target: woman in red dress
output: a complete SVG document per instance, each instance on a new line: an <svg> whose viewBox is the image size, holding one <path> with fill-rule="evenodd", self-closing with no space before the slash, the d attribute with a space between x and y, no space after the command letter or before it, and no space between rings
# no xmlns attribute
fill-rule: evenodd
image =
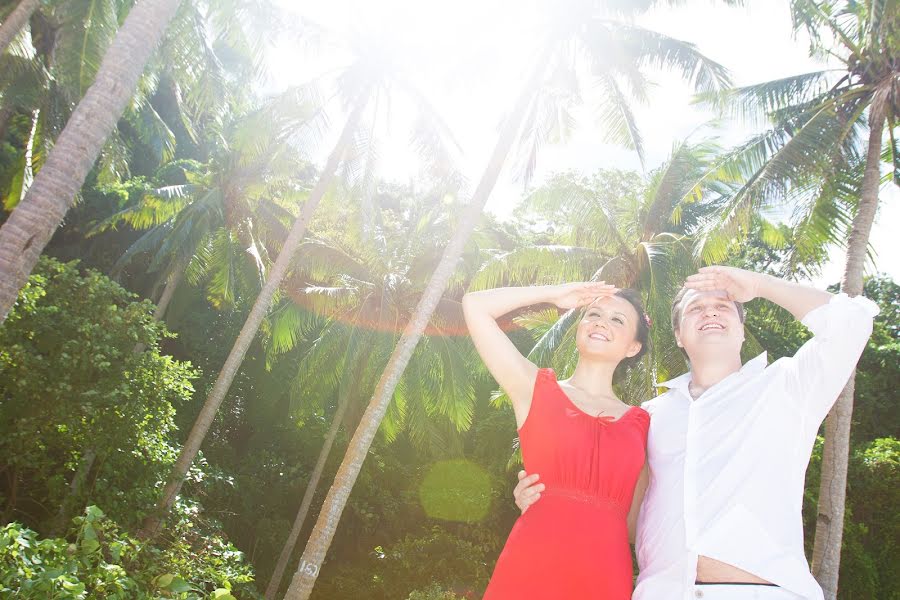
<svg viewBox="0 0 900 600"><path fill-rule="evenodd" d="M516 288L502 288L466 294L462 302L469 331L486 366L512 401L526 470L541 475L543 486L542 501L530 507L516 522L501 553L484 596L485 600L525 599L532 600L629 600L632 592L632 568L629 538L647 477L645 455L649 416L643 409L626 405L613 394L613 374L623 361L635 360L647 349L649 324L636 293L599 282ZM520 307L549 302L563 309L587 307L577 329L576 342L580 358L570 379L558 381L552 369L539 369L521 354L497 324L498 318Z"/></svg>

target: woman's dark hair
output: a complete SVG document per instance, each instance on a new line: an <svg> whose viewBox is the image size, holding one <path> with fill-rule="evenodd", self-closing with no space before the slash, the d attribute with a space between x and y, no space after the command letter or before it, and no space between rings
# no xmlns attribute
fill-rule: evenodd
<svg viewBox="0 0 900 600"><path fill-rule="evenodd" d="M624 299L630 303L638 315L636 332L635 336L637 341L641 344L641 348L635 356L622 360L619 366L623 366L627 369L637 364L645 353L649 350L650 340L650 325L649 318L644 309L639 292L632 289L621 289L614 294Z"/></svg>
<svg viewBox="0 0 900 600"><path fill-rule="evenodd" d="M640 295L635 289L619 289L614 295L622 298L631 304L638 316L635 338L642 346L636 355L624 359L620 362L615 371L613 377L613 382L617 383L623 378L630 368L634 367L639 363L642 356L649 350L650 342L650 325L649 318L644 310Z"/></svg>

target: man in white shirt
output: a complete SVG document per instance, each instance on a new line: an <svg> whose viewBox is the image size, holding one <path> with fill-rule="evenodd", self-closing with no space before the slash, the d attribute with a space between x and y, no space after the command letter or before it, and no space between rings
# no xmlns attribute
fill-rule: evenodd
<svg viewBox="0 0 900 600"><path fill-rule="evenodd" d="M870 335L878 306L863 297L849 298L761 274L728 267L707 267L689 278L673 303L672 320L676 341L689 357L690 372L659 385L669 390L642 405L651 414L647 458L650 475L637 485L636 498L646 489L638 518L635 544L640 571L633 600L695 599L821 600L824 593L811 575L804 553L801 511L805 473L819 426L848 379ZM768 299L800 318L815 336L794 354L768 365L765 353L741 365L740 351L744 338L742 303L757 297ZM515 493L517 504L523 511L540 497L539 474L521 475Z"/></svg>

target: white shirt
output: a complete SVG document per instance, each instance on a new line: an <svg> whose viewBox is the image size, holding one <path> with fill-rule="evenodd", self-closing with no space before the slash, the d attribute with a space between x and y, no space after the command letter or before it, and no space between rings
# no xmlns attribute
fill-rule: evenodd
<svg viewBox="0 0 900 600"><path fill-rule="evenodd" d="M863 297L850 298L843 294L832 297L830 302L809 312L802 321L815 335L792 357L783 358L768 366L765 352L693 400L688 391L690 373L659 385L670 390L642 405L651 415L648 443L650 480L637 523L636 550L640 571L632 600L691 599L698 556L706 556L734 566L772 582L804 599L821 600L824 593L811 575L804 553L801 512L805 473L819 426L847 381L872 331L872 319L878 312L878 306Z"/></svg>

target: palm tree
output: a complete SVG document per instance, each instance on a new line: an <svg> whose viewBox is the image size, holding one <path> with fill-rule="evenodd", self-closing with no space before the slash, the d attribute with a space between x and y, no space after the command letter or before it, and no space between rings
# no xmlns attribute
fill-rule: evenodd
<svg viewBox="0 0 900 600"><path fill-rule="evenodd" d="M32 14L40 4L40 0L20 0L13 10L0 24L0 55L2 55L15 37L22 29L28 21Z"/></svg>
<svg viewBox="0 0 900 600"><path fill-rule="evenodd" d="M388 214L378 205L369 214L378 211L376 222L392 224L368 235L355 227L351 240L331 242L311 240L300 247L305 262L284 287L290 300L272 313L270 328L270 353L279 354L293 348L311 318L326 315L329 321L304 337L311 340L299 364L294 389L307 410L318 399L338 396L337 407L315 467L311 473L301 505L266 590L266 598L274 598L305 521L331 448L342 421L349 430L355 420L346 411L374 389L377 379L414 307L451 228L447 216L451 208L443 205L439 202L408 202ZM469 374L474 356L467 337L459 335L464 328L459 300L466 286L460 280L441 301L432 329L428 332L399 385L381 430L388 443L405 431L414 446L424 452L453 444L453 433L467 430L471 425L475 396Z"/></svg>
<svg viewBox="0 0 900 600"><path fill-rule="evenodd" d="M180 4L179 0L140 0L131 10L105 55L93 83L77 106L27 193L0 229L0 322L4 320L43 249L62 220L133 93L146 63Z"/></svg>
<svg viewBox="0 0 900 600"><path fill-rule="evenodd" d="M179 283L186 277L193 285L204 281L209 301L217 308L234 302L238 288L255 295L271 261L268 256L276 251L287 234L287 226L293 215L276 201L281 194L289 193L301 183L296 176L304 167L295 158L295 153L266 127L260 127L259 115L253 114L229 129L230 133L221 139L226 143L205 166L188 160L165 165L162 170L171 178L174 174L186 183L152 188L136 203L108 217L92 230L91 235L113 228L123 221L135 229L148 231L127 249L113 269L120 270L140 254L151 254L148 271L160 273L165 284L154 316L161 321ZM271 125L279 120L276 115L267 114L265 121Z"/></svg>
<svg viewBox="0 0 900 600"><path fill-rule="evenodd" d="M421 92L416 89L403 63L411 55L407 48L391 47L382 41L358 35L352 42L354 58L350 65L340 71L335 80L336 90L347 115L341 133L286 239L222 369L189 434L162 494L155 514L148 516L143 527L145 535L154 535L161 527L161 519L172 507L186 475L241 364L291 266L294 257L304 238L308 224L326 192L334 182L338 168L342 163L349 173L364 184L372 180L375 152L373 133L379 118L383 116L394 92L407 96L420 115L414 126L413 141L427 159L441 165L451 153L445 146L446 129ZM274 104L295 103L297 97L308 98L312 87L289 91L280 98L274 100ZM304 126L317 127L321 121L314 119L305 121Z"/></svg>
<svg viewBox="0 0 900 600"><path fill-rule="evenodd" d="M45 93L31 114L34 123L28 146L41 149L22 163L26 175L13 182L17 188L6 195L7 210L16 207L0 231L0 323L4 319L39 255L65 215L96 159L100 156L100 179L127 176L127 150L116 125L123 112L136 136L161 148L161 161L172 157L174 135L149 102L162 78L169 82L185 128L191 133L192 123L207 116L222 117L221 103L228 98L221 83L221 66L211 49L210 30L214 36L253 48L258 43L241 39L228 15L241 15L241 24L254 23L252 17L266 11L237 11L232 0L209 3L207 19L190 2L179 12L180 0L140 0L118 27L129 4L120 0L109 0L97 3L55 2L46 23L41 66L53 76L42 78L43 83L52 82L50 93ZM181 35L168 38L159 60L145 77L140 76L173 17ZM37 171L45 165L52 168L41 176ZM36 173L33 188L27 186L31 174ZM58 33L50 18L60 20ZM70 118L67 107L77 104L73 113ZM183 99L181 89L191 90ZM51 144L62 145L54 151L50 149Z"/></svg>
<svg viewBox="0 0 900 600"><path fill-rule="evenodd" d="M111 133L99 157L97 178L101 184L129 176L130 148L137 140L144 147L154 149L160 162L172 159L178 130L183 138L197 144L196 134L199 125L214 122L227 114L232 104L240 104L244 89L225 85L228 76L248 80L255 76L261 62L259 44L272 35L271 18L264 3L253 2L253 10L247 11L248 0L214 0L201 6L185 2L176 13L158 51L150 58L119 124ZM25 81L21 76L9 82L0 77L3 116L17 112L31 114L34 124L29 146L35 146L33 164L21 166L36 173L70 115L72 107L80 101L96 76L97 70L131 4L124 0L98 0L91 2L60 0L44 5L29 25L30 36L4 58L27 58L35 74ZM4 206L10 211L21 199L30 183L29 178L17 177L5 192ZM155 109L160 104L167 105L168 121Z"/></svg>
<svg viewBox="0 0 900 600"><path fill-rule="evenodd" d="M698 259L692 235L729 191L729 187L717 181L705 192L702 203L686 195L719 154L713 143L677 144L668 160L644 178L633 172L603 169L587 178L570 173L558 174L526 197L519 210L527 217L535 217L549 230L547 243L494 253L473 280L471 289L484 289L506 285L530 285L578 280L602 280L639 291L655 327L651 331L651 348L641 369L629 370L629 376L620 382L625 399L633 402L653 396L656 381L684 370L684 357L674 344L666 325L670 317L670 301L688 275L695 271ZM563 374L575 366L574 330L579 312L571 310L560 318L556 310L548 310L519 317L515 320L538 335L529 357L535 364L551 364Z"/></svg>
<svg viewBox="0 0 900 600"><path fill-rule="evenodd" d="M527 149L520 167L526 180L533 174L539 146L548 139L561 137L572 120L562 100L574 101L578 96L570 93L559 94L559 84L555 89L546 83L549 75L571 93L578 76L573 58L584 57L591 72L606 92L603 115L614 139L640 150L640 139L625 96L619 84L619 78L627 78L639 92L645 83L640 67L649 63L679 70L700 89L716 89L727 81L724 69L699 54L692 46L617 20L596 15L596 3L580 2L566 7L565 14L549 26L549 34L541 40L533 69L505 121L485 170L461 218L457 231L448 245L390 359L335 478L286 596L289 600L308 599L336 528L342 511L373 439L386 413L395 389L451 277L468 238L475 227L506 160L517 138Z"/></svg>
<svg viewBox="0 0 900 600"><path fill-rule="evenodd" d="M852 297L862 293L864 266L871 230L877 210L881 160L886 160L893 168L887 177L900 186L900 146L897 141L897 128L900 112L900 7L897 2L819 0L793 0L792 9L795 30L806 30L812 41L812 53L839 61L842 68L808 73L728 91L717 99L742 116L766 115L773 127L734 151L707 176L742 177L745 183L733 196L718 220L710 224L707 247L721 249L723 240L745 226L750 216L766 205L792 206L794 222L812 246L828 243L846 243L847 257L840 289ZM826 433L812 567L827 599L836 599L845 508L846 483L855 374L849 381L826 420Z"/></svg>
<svg viewBox="0 0 900 600"><path fill-rule="evenodd" d="M121 17L129 7L121 0L105 0L98 2L61 1L44 7L34 15L29 27L30 35L22 46L9 52L27 58L35 75L25 82L19 79L2 87L4 109L8 114L21 113L28 114L32 122L31 132L22 150L17 176L4 189L4 207L11 211L23 197L71 113L71 108L79 102L94 79L100 62L116 35ZM142 77L134 95L123 115L135 137L151 147L159 147L162 155L170 159L174 142L174 135L148 102L155 88L155 76L148 74ZM127 175L128 152L122 130L115 128L100 154L98 180L104 182Z"/></svg>

